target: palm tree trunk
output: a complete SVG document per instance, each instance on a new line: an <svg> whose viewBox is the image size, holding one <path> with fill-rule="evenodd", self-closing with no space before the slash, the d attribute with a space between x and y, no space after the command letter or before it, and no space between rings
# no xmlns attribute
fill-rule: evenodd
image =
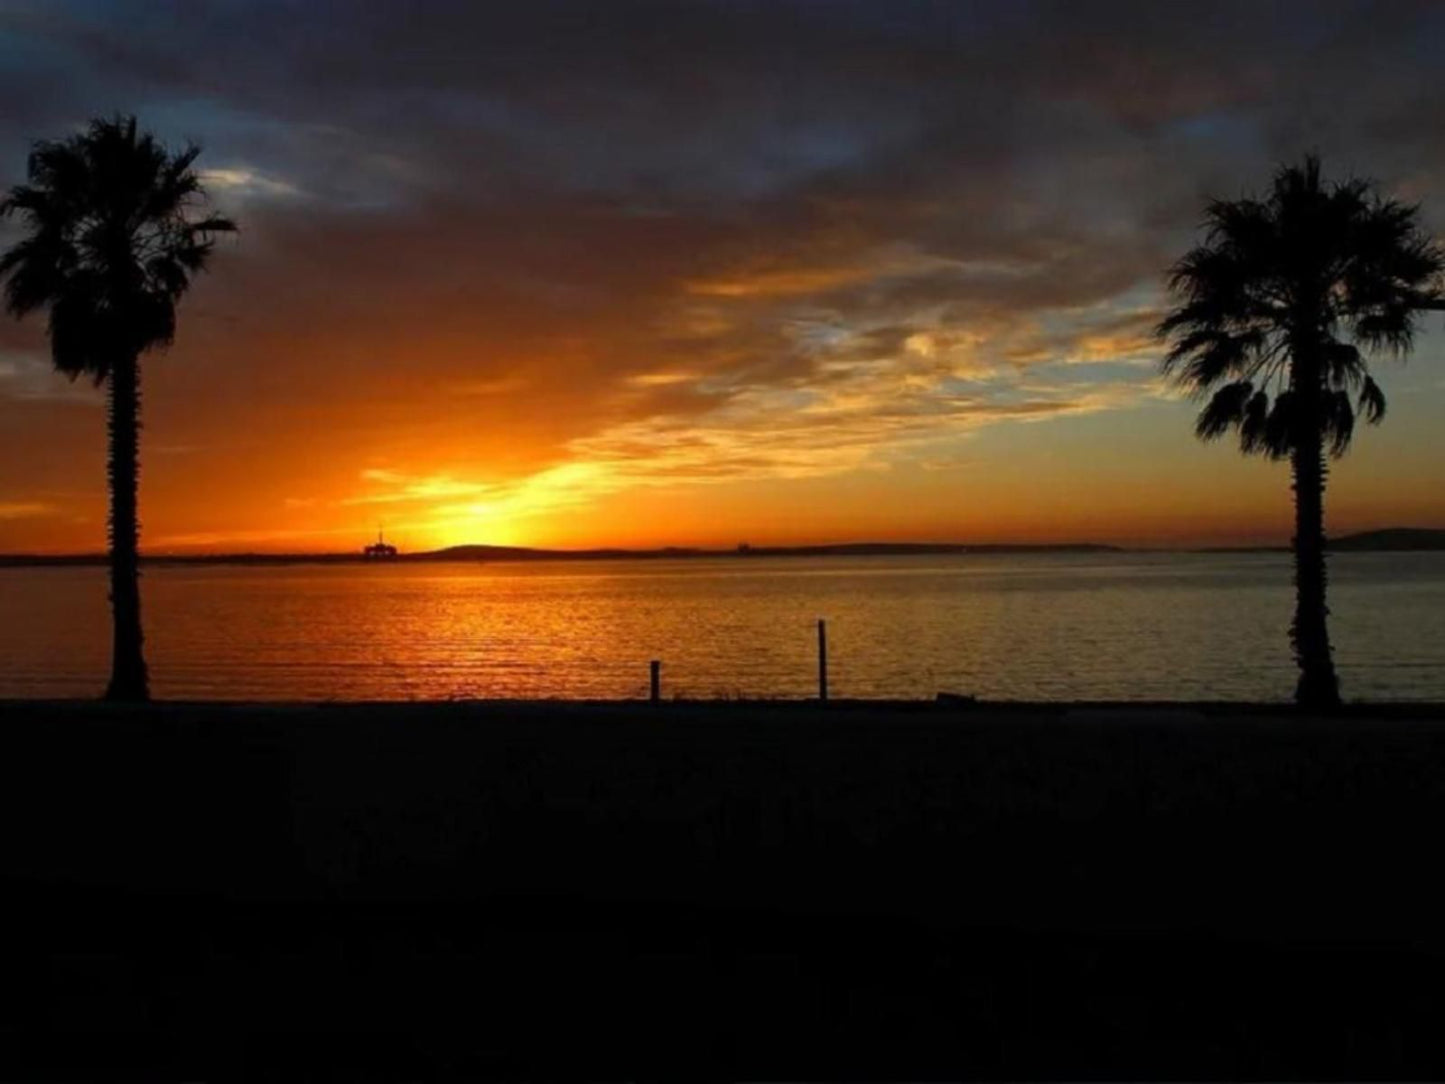
<svg viewBox="0 0 1445 1084"><path fill-rule="evenodd" d="M140 603L138 549L139 402L139 365L137 356L127 355L116 360L109 375L108 430L108 469L110 492L109 551L113 629L112 674L105 698L120 701L146 701L149 696L147 667L144 660Z"/></svg>
<svg viewBox="0 0 1445 1084"><path fill-rule="evenodd" d="M1327 474L1321 438L1316 427L1303 426L1312 430L1297 439L1291 458L1295 509L1295 535L1293 541L1296 596L1296 610L1290 633L1293 650L1300 672L1295 699L1301 708L1329 711L1341 704L1327 625L1325 537L1323 499Z"/></svg>

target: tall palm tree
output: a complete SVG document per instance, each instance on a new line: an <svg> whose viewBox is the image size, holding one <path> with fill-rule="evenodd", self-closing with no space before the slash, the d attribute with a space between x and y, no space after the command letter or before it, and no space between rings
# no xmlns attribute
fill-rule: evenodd
<svg viewBox="0 0 1445 1084"><path fill-rule="evenodd" d="M73 379L83 375L108 388L109 547L114 654L107 699L144 700L149 696L140 614L137 517L140 359L143 353L172 341L176 324L175 306L195 274L204 268L216 234L236 229L228 219L205 212L205 192L193 165L200 149L194 146L173 154L148 133L138 132L134 116L94 120L85 131L64 140L35 143L28 161L28 183L15 186L0 204L0 217L19 216L26 234L0 258L7 310L18 318L46 309L54 367Z"/></svg>
<svg viewBox="0 0 1445 1084"><path fill-rule="evenodd" d="M1412 346L1417 312L1439 304L1442 250L1421 230L1417 208L1384 198L1368 181L1324 182L1319 160L1311 155L1300 165L1279 169L1266 196L1208 204L1204 240L1173 267L1168 283L1177 303L1158 326L1157 334L1170 345L1162 369L1199 398L1209 396L1195 424L1197 436L1208 441L1235 429L1243 452L1290 462L1295 505L1294 563L1297 606L1289 635L1300 672L1295 698L1302 707L1330 709L1340 703L1327 626L1324 496L1329 456L1339 458L1350 446L1357 414L1376 424L1385 416L1386 399L1369 371L1367 355L1381 351L1404 357Z"/></svg>

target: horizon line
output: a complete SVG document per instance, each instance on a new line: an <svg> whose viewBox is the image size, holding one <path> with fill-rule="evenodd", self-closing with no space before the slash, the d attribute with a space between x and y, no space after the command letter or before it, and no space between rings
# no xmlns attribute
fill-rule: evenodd
<svg viewBox="0 0 1445 1084"><path fill-rule="evenodd" d="M419 550L402 550L393 558L367 557L362 548L342 550L216 550L194 549L140 551L141 560L216 561L231 559L268 559L354 560L372 563L437 557L455 552L476 551L566 559L601 556L746 556L863 549L911 551L1086 550L1122 552L1176 552L1208 550L1288 549L1288 542L1228 544L1142 544L1087 541L1029 542L878 541L865 539L855 541L724 546L692 545L551 547L485 543L461 543ZM106 561L109 557L107 550L57 552L0 552L0 562L20 560L55 561Z"/></svg>
<svg viewBox="0 0 1445 1084"><path fill-rule="evenodd" d="M553 559L615 557L788 555L863 550L907 552L1091 551L1104 552L1235 552L1288 550L1289 540L1236 543L1101 542L1077 540L1050 542L879 541L866 539L853 541L758 544L741 543L732 547L699 545L615 546L606 545L568 548L477 543L463 543L400 553L394 558L369 558L360 550L141 550L141 560L211 561L240 560L326 560L383 563L392 560L436 559L455 552L476 551ZM59 552L0 552L0 562L103 562L109 559L106 550ZM1330 539L1337 542L1360 537L1407 533L1445 535L1445 528L1398 526L1347 532Z"/></svg>

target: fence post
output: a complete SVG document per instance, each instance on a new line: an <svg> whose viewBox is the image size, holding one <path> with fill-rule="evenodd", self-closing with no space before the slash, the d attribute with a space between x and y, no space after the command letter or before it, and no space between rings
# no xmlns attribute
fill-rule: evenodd
<svg viewBox="0 0 1445 1084"><path fill-rule="evenodd" d="M826 624L825 620L820 618L817 622L818 646L818 684L820 701L827 701L828 697L827 652Z"/></svg>
<svg viewBox="0 0 1445 1084"><path fill-rule="evenodd" d="M660 700L660 668L661 664L660 660L652 660L650 663L650 700L656 702Z"/></svg>

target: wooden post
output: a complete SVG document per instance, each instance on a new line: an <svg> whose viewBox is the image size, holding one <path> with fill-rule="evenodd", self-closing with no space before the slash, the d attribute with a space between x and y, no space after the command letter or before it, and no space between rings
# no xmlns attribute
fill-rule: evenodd
<svg viewBox="0 0 1445 1084"><path fill-rule="evenodd" d="M818 645L818 667L819 697L820 701L826 701L828 696L827 653L826 622L820 618L817 623Z"/></svg>
<svg viewBox="0 0 1445 1084"><path fill-rule="evenodd" d="M650 663L650 697L651 701L656 702L660 700L660 660L652 660Z"/></svg>

